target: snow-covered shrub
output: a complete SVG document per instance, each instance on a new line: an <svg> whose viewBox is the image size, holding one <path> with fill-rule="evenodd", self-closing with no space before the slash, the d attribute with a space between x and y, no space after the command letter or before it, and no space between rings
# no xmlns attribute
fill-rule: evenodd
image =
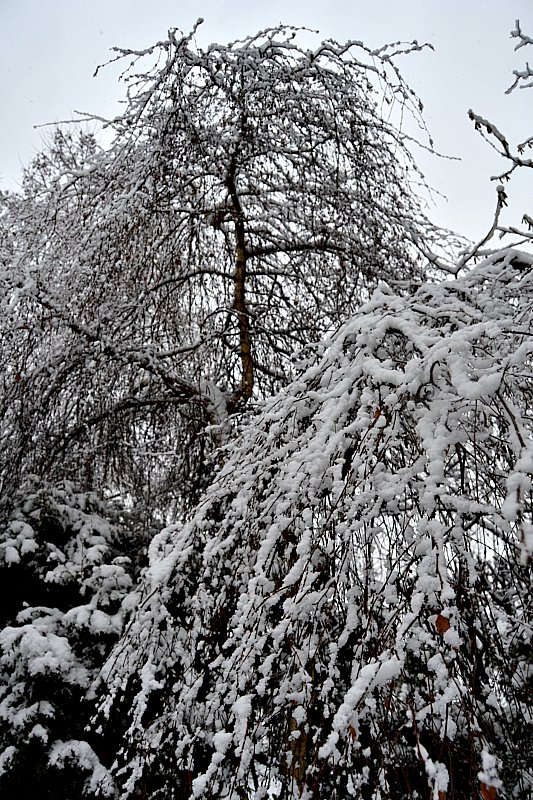
<svg viewBox="0 0 533 800"><path fill-rule="evenodd" d="M142 560L141 547L135 561L124 555L134 538L116 509L89 493L77 493L69 483L50 488L32 480L20 492L4 516L0 542L1 627L0 632L0 792L3 797L111 796L112 782L84 730L91 715L90 690L99 668L123 629L124 604Z"/></svg>
<svg viewBox="0 0 533 800"><path fill-rule="evenodd" d="M531 520L533 373L533 257L510 250L492 256L465 276L440 284L423 284L406 299L384 287L332 338L320 359L270 403L238 443L189 524L171 526L154 539L144 601L106 666L100 731L122 724L124 742L112 767L123 797L348 798L372 799L496 797L529 798L533 773L531 576L529 562L533 546Z"/></svg>

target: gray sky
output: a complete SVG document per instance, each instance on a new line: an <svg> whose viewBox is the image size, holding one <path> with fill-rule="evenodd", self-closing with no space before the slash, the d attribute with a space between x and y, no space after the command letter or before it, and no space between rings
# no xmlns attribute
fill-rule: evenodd
<svg viewBox="0 0 533 800"><path fill-rule="evenodd" d="M431 42L436 50L413 54L398 62L406 79L424 102L426 121L439 151L462 158L461 163L415 154L430 184L448 197L428 213L438 223L477 239L489 228L495 203L495 186L489 176L502 171L505 165L477 135L466 115L470 107L493 122L514 142L533 134L533 90L505 95L513 69L520 69L533 54L524 49L514 53L515 41L508 36L516 18L520 19L523 29L533 36L533 0L329 0L268 0L263 4L248 0L95 0L0 0L0 101L3 112L0 128L0 188L16 188L22 168L40 148L47 129L33 126L70 118L76 109L110 117L117 113L124 88L117 80L118 69L111 67L92 77L96 66L108 60L113 45L142 49L165 37L169 26L188 31L200 15L206 19L196 36L199 44L230 41L281 22L318 29L323 37L363 40L370 48L396 40ZM505 220L516 225L525 211L533 215L531 177L523 174L514 179L508 191L512 200Z"/></svg>

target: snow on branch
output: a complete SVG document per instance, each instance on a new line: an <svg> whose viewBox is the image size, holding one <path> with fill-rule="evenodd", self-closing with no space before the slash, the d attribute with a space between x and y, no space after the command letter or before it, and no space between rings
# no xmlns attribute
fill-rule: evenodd
<svg viewBox="0 0 533 800"><path fill-rule="evenodd" d="M533 84L530 80L533 76L533 70L527 62L525 69L513 71L513 75L515 76L515 80L512 85L508 88L506 93L509 94L518 86L521 88L531 88ZM525 46L533 44L533 39L522 32L519 20L516 19L515 28L511 33L511 38L517 38L518 42L515 47L515 51L516 51Z"/></svg>

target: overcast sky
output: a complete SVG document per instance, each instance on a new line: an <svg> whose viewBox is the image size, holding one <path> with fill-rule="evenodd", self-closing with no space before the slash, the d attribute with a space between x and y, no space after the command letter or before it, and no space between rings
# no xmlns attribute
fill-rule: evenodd
<svg viewBox="0 0 533 800"><path fill-rule="evenodd" d="M494 122L511 140L522 140L533 133L533 90L504 95L512 80L512 69L520 69L527 59L533 62L533 49L514 52L515 41L508 35L518 18L524 30L533 36L533 0L295 0L256 2L249 0L11 0L0 0L0 101L2 110L0 130L0 188L16 188L22 168L37 152L47 129L33 126L71 118L76 110L89 111L108 118L116 113L124 87L117 82L117 69L109 68L92 77L96 66L108 60L113 45L142 49L165 37L169 26L188 31L199 16L205 19L196 38L200 45L214 41L227 42L281 22L318 29L324 38L357 39L372 48L396 40L431 42L436 50L413 54L399 61L402 73L424 102L426 120L439 151L462 158L459 162L420 156L419 160L430 184L449 198L429 213L437 222L474 238L481 237L491 222L496 190L489 177L505 167L475 132L466 114L469 108ZM512 201L506 220L517 224L525 211L533 215L530 175L520 175L509 188Z"/></svg>

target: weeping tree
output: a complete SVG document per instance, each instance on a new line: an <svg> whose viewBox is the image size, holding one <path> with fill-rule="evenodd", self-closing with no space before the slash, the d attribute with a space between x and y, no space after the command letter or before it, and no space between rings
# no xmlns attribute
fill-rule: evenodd
<svg viewBox="0 0 533 800"><path fill-rule="evenodd" d="M532 337L533 256L511 248L482 253L489 236L460 257L454 280L419 283L412 279L408 297L384 280L354 316L311 356L301 375L268 403L228 452L225 463L190 519L168 527L152 541L148 575L138 589L136 614L101 674L101 704L93 726L105 749L118 742L110 769L120 798L358 798L365 800L430 797L434 800L530 798L533 781L532 635L531 558L533 552ZM472 112L479 129L501 142L503 154L518 166L532 166L522 154L516 155L501 133ZM497 232L505 191L499 186L496 217L489 233ZM529 238L527 213L524 229L499 229Z"/></svg>
<svg viewBox="0 0 533 800"><path fill-rule="evenodd" d="M400 77L391 47L372 52L359 44L328 41L309 51L298 43L298 30L277 28L226 46L196 47L193 36L171 31L168 39L144 51L118 50L117 60L125 60L126 106L123 114L106 124L113 143L102 150L91 135L57 131L48 149L26 170L22 195L3 198L4 217L13 235L3 243L8 305L2 334L6 376L3 399L2 474L6 494L25 472L72 478L86 487L108 483L163 514L192 507L211 478L210 453L230 436L239 415L287 383L294 374L294 355L333 330L367 298L381 280L401 291L427 269L450 269L445 239L428 222L412 186L421 180L408 149L414 130L424 132L419 102ZM393 123L410 115L415 124L405 131Z"/></svg>
<svg viewBox="0 0 533 800"><path fill-rule="evenodd" d="M419 103L395 69L393 48L372 52L357 44L326 42L306 51L293 29L278 28L230 45L198 49L193 38L171 31L167 40L143 52L119 51L128 88L124 113L107 124L112 143L103 149L92 134L56 131L46 149L25 172L22 193L0 196L0 255L2 383L0 394L0 568L4 590L0 653L0 791L21 797L73 795L91 798L116 795L122 780L111 773L133 698L130 685L101 730L85 728L94 709L96 676L138 598L131 590L138 577L145 542L156 515L184 520L221 466L234 435L255 404L287 384L296 372L294 352L310 352L385 280L401 294L423 276L430 258L432 272L450 269L445 240L429 225L412 187L421 180L407 148L413 132L393 125L410 114L423 134ZM118 495L119 520L109 493ZM196 775L192 765L182 791Z"/></svg>
<svg viewBox="0 0 533 800"><path fill-rule="evenodd" d="M112 769L121 798L399 798L529 798L533 777L531 554L533 550L531 477L533 470L532 420L533 390L531 305L533 298L533 256L511 250L493 255L462 278L422 286L407 299L382 286L332 340L322 356L267 407L245 432L189 523L170 526L152 541L150 573L139 595L138 611L102 673L104 696L97 728L104 743L120 742Z"/></svg>

